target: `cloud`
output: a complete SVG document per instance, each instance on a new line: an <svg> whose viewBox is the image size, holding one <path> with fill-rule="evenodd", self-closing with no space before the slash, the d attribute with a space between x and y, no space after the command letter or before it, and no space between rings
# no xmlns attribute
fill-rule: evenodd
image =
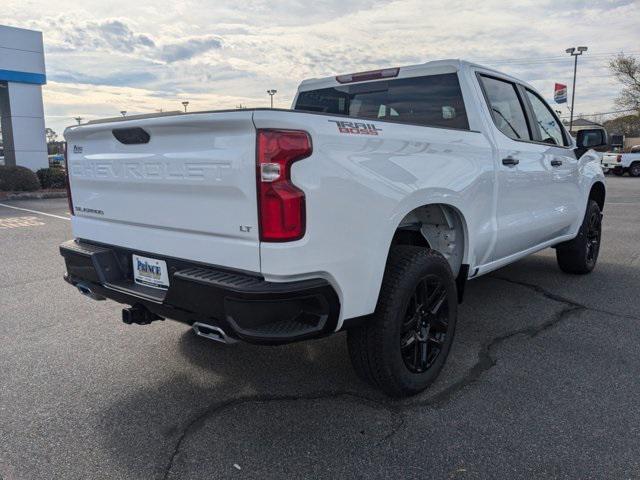
<svg viewBox="0 0 640 480"><path fill-rule="evenodd" d="M211 50L222 48L222 38L211 35L196 36L178 41L159 41L144 33L137 33L126 21L118 19L110 19L98 22L92 21L84 22L62 17L58 17L55 22L56 28L62 34L53 34L53 40L46 43L47 52L55 53L64 52L68 53L75 52L107 51L111 53L117 53L141 55L169 63L187 60Z"/></svg>
<svg viewBox="0 0 640 480"><path fill-rule="evenodd" d="M218 49L222 47L222 43L219 38L211 36L207 36L203 37L192 38L176 43L165 44L159 51L159 58L170 63L173 62L190 59L195 56L213 49Z"/></svg>
<svg viewBox="0 0 640 480"><path fill-rule="evenodd" d="M249 0L243 1L171 0L85 0L80 7L76 0L58 0L53 15L45 0L2 0L3 23L43 31L49 84L44 87L46 113L65 111L70 116L89 116L118 109L141 113L178 104L180 99L191 101L190 109L232 108L237 102L249 106L267 105L266 88L277 88L276 106L289 107L300 80L393 65L401 66L445 58L464 58L492 67L528 81L548 99L553 95L553 82L572 84L573 62L563 51L568 47L587 44L590 50L579 59L576 112L590 113L613 110L619 87L605 65L610 55L620 51L640 56L639 0L569 0L560 3L553 0L486 0L480 3L467 0L319 0ZM66 84L77 90L77 98L65 104L70 92L61 93ZM616 25L609 35L602 34L605 25Z"/></svg>
<svg viewBox="0 0 640 480"><path fill-rule="evenodd" d="M56 28L62 29L62 38L51 47L66 51L100 49L106 49L118 52L131 53L141 49L155 48L155 42L147 35L134 32L125 22L118 20L107 20L100 22L91 22L79 23L61 18Z"/></svg>
<svg viewBox="0 0 640 480"><path fill-rule="evenodd" d="M91 75L74 72L60 72L49 76L50 80L60 83L69 83L93 85L128 86L140 86L147 85L157 79L157 75L151 72L145 71L117 71L109 74L101 75Z"/></svg>
<svg viewBox="0 0 640 480"><path fill-rule="evenodd" d="M43 93L46 109L47 125L59 133L63 132L65 127L74 123L73 117L80 116L86 121L99 118L118 116L121 110L126 110L131 114L156 112L160 110L167 111L182 110L181 100L186 100L190 102L189 109L195 111L216 108L235 108L238 104L267 106L267 100L263 98L249 97L245 95L238 95L218 94L210 92L204 93L196 93L190 92L188 96L152 89L128 87L119 87L99 85L90 85L83 83L59 83L55 81L50 81Z"/></svg>
<svg viewBox="0 0 640 480"><path fill-rule="evenodd" d="M307 0L245 0L244 4L247 11L251 12L255 22L262 25L267 24L273 24L274 18L279 25L290 26L303 26L334 21L338 19L362 11L366 12L393 2L389 0L316 0L312 3Z"/></svg>
<svg viewBox="0 0 640 480"><path fill-rule="evenodd" d="M110 20L97 25L96 31L101 39L109 46L117 50L128 51L132 51L138 48L143 47L151 48L155 47L154 41L146 35L142 34L136 34L123 22L116 20Z"/></svg>

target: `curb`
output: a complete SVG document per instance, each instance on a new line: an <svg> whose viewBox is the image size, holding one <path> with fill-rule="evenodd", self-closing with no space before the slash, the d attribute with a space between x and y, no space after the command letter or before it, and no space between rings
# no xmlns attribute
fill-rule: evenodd
<svg viewBox="0 0 640 480"><path fill-rule="evenodd" d="M44 190L32 192L0 192L0 200L28 199L45 199L66 198L67 196L66 189L57 189L53 190Z"/></svg>

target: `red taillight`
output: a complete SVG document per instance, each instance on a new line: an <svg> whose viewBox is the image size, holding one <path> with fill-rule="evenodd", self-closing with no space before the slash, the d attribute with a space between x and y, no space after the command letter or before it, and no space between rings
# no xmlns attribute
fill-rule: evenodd
<svg viewBox="0 0 640 480"><path fill-rule="evenodd" d="M305 193L291 182L291 165L295 162L311 155L312 149L310 136L305 131L283 130L257 130L257 177L258 207L261 241L278 242L298 240L304 236L305 230Z"/></svg>
<svg viewBox="0 0 640 480"><path fill-rule="evenodd" d="M71 215L74 215L74 211L71 191L69 173L68 155L67 146L67 141L64 144L64 155L66 188L68 203L69 210Z"/></svg>
<svg viewBox="0 0 640 480"><path fill-rule="evenodd" d="M620 163L622 160L622 155L617 155L616 160L616 161Z"/></svg>

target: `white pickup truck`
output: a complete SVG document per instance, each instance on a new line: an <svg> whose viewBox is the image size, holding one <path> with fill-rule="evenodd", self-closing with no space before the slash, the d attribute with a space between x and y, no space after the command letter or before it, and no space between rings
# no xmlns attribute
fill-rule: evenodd
<svg viewBox="0 0 640 480"><path fill-rule="evenodd" d="M619 176L623 176L626 171L631 177L640 177L640 146L636 147L633 147L629 153L605 153L602 160L602 164L604 171L610 171Z"/></svg>
<svg viewBox="0 0 640 480"><path fill-rule="evenodd" d="M411 66L307 80L300 85L292 110L262 109L205 112L88 123L65 130L74 240L60 245L67 267L66 280L94 300L108 298L124 304L123 321L142 324L167 317L190 325L200 335L217 341L277 344L319 337L346 329L351 360L358 375L392 396L412 395L426 388L440 372L451 346L465 282L545 248L555 246L561 270L582 275L594 269L599 250L605 187L600 162L589 148L598 146L593 137L580 132L576 144L539 94L528 84L493 70L455 59Z"/></svg>

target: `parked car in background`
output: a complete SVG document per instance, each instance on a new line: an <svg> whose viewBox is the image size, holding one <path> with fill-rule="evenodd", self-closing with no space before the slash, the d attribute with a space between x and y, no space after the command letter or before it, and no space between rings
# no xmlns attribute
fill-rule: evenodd
<svg viewBox="0 0 640 480"><path fill-rule="evenodd" d="M606 153L603 157L602 162L602 166L605 171L609 171L616 175L621 176L627 173L633 177L640 177L640 146L633 146L630 153Z"/></svg>
<svg viewBox="0 0 640 480"><path fill-rule="evenodd" d="M360 378L396 397L417 394L436 379L450 350L465 283L547 247L554 247L561 271L585 275L595 268L600 246L601 218L605 200L604 174L592 148L602 145L605 136L597 130L582 130L573 139L544 99L532 86L498 71L459 60L443 60L425 64L306 80L300 85L291 110L267 109L230 110L92 122L66 129L69 193L74 239L61 245L67 268L66 280L89 298L121 302L124 323L146 324L165 317L190 324L198 335L223 343L279 344L320 337L345 329L351 361Z"/></svg>

